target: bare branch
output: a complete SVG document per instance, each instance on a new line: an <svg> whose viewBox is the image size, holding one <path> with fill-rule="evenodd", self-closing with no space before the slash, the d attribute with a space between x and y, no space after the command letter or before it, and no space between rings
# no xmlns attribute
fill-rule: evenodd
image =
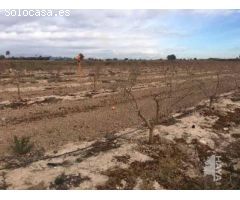
<svg viewBox="0 0 240 200"><path fill-rule="evenodd" d="M130 102L133 102L133 106L134 105L138 115L149 129L153 128L152 127L152 125L146 118L146 116L145 118L141 111L137 101L134 95L133 95L131 90L126 90L126 94L128 94L131 98L132 101Z"/></svg>

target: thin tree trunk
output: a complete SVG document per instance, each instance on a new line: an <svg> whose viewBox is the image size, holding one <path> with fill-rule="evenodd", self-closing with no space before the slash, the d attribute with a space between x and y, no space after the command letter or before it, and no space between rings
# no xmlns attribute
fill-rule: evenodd
<svg viewBox="0 0 240 200"><path fill-rule="evenodd" d="M96 74L95 73L93 78L94 80L94 93L96 90Z"/></svg>
<svg viewBox="0 0 240 200"><path fill-rule="evenodd" d="M154 128L153 127L149 129L149 144L152 144L153 142L153 134Z"/></svg>
<svg viewBox="0 0 240 200"><path fill-rule="evenodd" d="M21 100L20 88L20 84L18 80L17 84L17 88L18 96L18 100Z"/></svg>
<svg viewBox="0 0 240 200"><path fill-rule="evenodd" d="M214 100L212 96L211 96L209 100L209 107L211 110L213 103Z"/></svg>
<svg viewBox="0 0 240 200"><path fill-rule="evenodd" d="M159 123L159 109L160 111L159 106L160 108L159 104L159 100L155 98L156 108L156 114L155 119L156 117L155 121L156 119L156 123Z"/></svg>
<svg viewBox="0 0 240 200"><path fill-rule="evenodd" d="M78 65L77 73L80 77L82 73L82 71L81 62L79 62Z"/></svg>

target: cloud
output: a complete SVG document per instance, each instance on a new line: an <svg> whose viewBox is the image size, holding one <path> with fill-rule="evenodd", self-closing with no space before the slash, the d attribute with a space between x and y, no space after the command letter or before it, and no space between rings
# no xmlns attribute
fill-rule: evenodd
<svg viewBox="0 0 240 200"><path fill-rule="evenodd" d="M219 9L214 10L210 9L199 9L197 10L192 10L191 13L199 15L210 16L228 16L234 14L240 13L240 11L238 10L231 9L227 10Z"/></svg>
<svg viewBox="0 0 240 200"><path fill-rule="evenodd" d="M188 54L191 48L186 41L193 39L194 35L200 29L204 28L206 21L199 20L199 16L206 16L210 20L210 16L227 15L236 11L228 10L215 11L211 10L192 10L188 11L182 10L121 10L71 10L71 15L68 17L7 17L1 16L0 21L0 53L10 49L12 55L24 55L37 54L57 56L73 56L82 51L88 57L117 57L122 58L126 57L133 58L158 58L174 52L184 55Z"/></svg>

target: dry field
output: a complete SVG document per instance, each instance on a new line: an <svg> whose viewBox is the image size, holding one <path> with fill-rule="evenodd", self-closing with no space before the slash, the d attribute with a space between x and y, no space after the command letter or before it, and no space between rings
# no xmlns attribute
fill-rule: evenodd
<svg viewBox="0 0 240 200"><path fill-rule="evenodd" d="M203 127L194 129L194 133L183 130L185 126L197 126L205 120L210 122L213 127L218 116L211 107L209 112L203 109L207 117L213 116L212 121L201 117L196 113L183 120L183 126L175 127L174 119L174 113L184 113L190 108L195 108L203 100L207 100L206 107L211 99L218 106L223 107L228 105L229 98L238 98L237 93L240 74L240 61L207 61L203 60L195 61L84 61L81 75L76 73L76 63L69 61L17 61L5 60L0 62L0 163L2 174L2 188L10 188L29 189L33 188L56 189L70 189L74 188L89 189L131 189L135 188L146 189L182 189L190 188L200 189L203 180L194 179L200 170L196 166L200 161L193 161L190 172L185 172L194 174L185 179L179 171L172 173L171 168L166 172L168 166L159 166L156 162L160 155L163 162L170 162L168 157L162 156L166 152L172 152L172 159L181 162L182 156L187 157L187 148L192 154L192 141L196 140L198 145L200 139L208 141L198 146L201 152L207 150L198 157L201 161L210 148L213 151L216 144L211 141L211 131L205 132ZM165 115L162 121L154 125L154 145L145 144L146 127L131 99L126 92L126 88L131 88L131 93L145 119L151 119L155 116L156 108L153 97L159 94L171 94L171 107L166 99L160 102L161 113ZM20 137L30 137L30 141L34 144L33 150L24 155L17 155L13 152L14 136ZM127 130L135 130L133 135L120 141L122 147L118 146L118 141L102 142L102 138L112 138ZM93 144L94 151L82 156L64 153L78 150ZM234 123L239 126L239 121L235 122L240 110L239 100L234 103L235 115L226 122L230 124ZM161 170L165 170L165 176L160 178L155 173L150 177L151 181L145 179L151 171ZM230 125L223 125L224 119L216 129L220 132L228 131ZM128 166L117 169L110 159L114 158L115 165L118 161ZM214 142L219 143L225 141L224 134L220 133ZM191 142L182 141L183 134L190 134ZM226 146L237 140L230 140L219 149L225 151ZM81 175L71 176L81 167L86 170L81 171ZM219 102L219 94L231 92L227 98L221 97ZM169 181L177 177L179 172L181 175L179 181ZM175 152L185 153L179 157L174 158ZM40 175L30 182L34 176L34 171ZM145 175L137 171L146 168ZM64 170L69 171L70 175L61 174ZM237 188L225 184L223 188ZM169 140L171 144L165 145L164 140ZM175 169L177 164L173 162L171 167ZM71 164L76 158L78 165ZM52 157L56 156L55 160L48 158L49 154ZM61 184L53 178L59 177ZM104 174L99 174L100 166ZM92 167L92 171L87 171L88 167ZM16 77L14 71L20 72ZM162 138L163 133L169 137ZM178 132L181 133L181 137L177 137ZM171 120L166 119L166 113ZM3 186L6 179L8 183ZM137 147L138 151L132 150ZM63 153L65 157L61 157Z"/></svg>

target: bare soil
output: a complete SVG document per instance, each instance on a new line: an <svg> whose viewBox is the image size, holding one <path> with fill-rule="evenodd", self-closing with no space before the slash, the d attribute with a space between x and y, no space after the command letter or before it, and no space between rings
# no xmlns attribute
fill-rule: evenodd
<svg viewBox="0 0 240 200"><path fill-rule="evenodd" d="M233 79L236 75L231 68L239 66L239 62L191 61L168 62L164 61L154 62L149 61L148 63L136 63L102 64L96 63L92 66L86 63L83 74L77 75L71 63L61 63L61 69L54 68L50 70L46 67L50 63L39 63L42 67L27 68L20 84L21 96L22 100L18 100L17 87L12 81L12 74L6 70L0 73L0 164L2 169L1 188L15 189L71 189L75 188L88 189L187 189L216 188L215 184L202 177L202 162L217 149L224 159L228 160L232 168L237 168L238 163L236 153L238 144L239 108L239 95L231 92L236 89ZM181 96L186 89L191 89L191 95L173 107L173 111L179 116L171 118L155 129L155 143L151 146L145 143L147 135L147 131L123 91L130 71L138 65L139 74L133 88L133 92L144 114L148 119L155 115L155 104L151 95L165 90L165 72L167 68L174 68L176 72L174 82L176 95ZM216 71L221 71L221 80L218 94L226 94L215 102L214 109L210 109L202 100L207 100L206 95L192 82L187 82L191 71L191 80L200 80L204 82L209 90L216 86ZM10 149L15 135L19 137L29 135L34 145L33 151L27 155L17 158ZM100 75L94 91L92 73L94 65L101 67ZM221 188L229 188L236 189L237 178L232 186L223 181ZM199 154L193 164L191 160L196 150ZM222 151L229 151L230 157L222 155ZM231 169L235 176L239 178L236 171ZM40 174L32 180L36 172ZM184 88L178 87L185 82ZM190 156L186 147L191 149ZM185 171L190 165L190 172ZM60 182L54 180L59 176ZM177 180L171 181L174 176ZM197 112L192 114L192 109ZM231 150L226 148L231 145ZM169 102L163 102L163 106Z"/></svg>
<svg viewBox="0 0 240 200"><path fill-rule="evenodd" d="M218 129L217 133L214 125L220 120L219 115L206 115L206 110L207 101L200 102L201 108L197 107L186 115L179 113L174 117L179 118L177 123L169 125L159 125L155 128L154 135L154 144L147 143L148 131L146 128L129 128L90 142L86 142L70 143L54 152L50 151L29 162L27 160L18 160L19 166L8 164L15 161L10 157L2 162L0 185L1 189L115 189L239 189L240 171L240 159L239 154L240 140L232 135L240 130L239 124L230 123L232 118L227 117L227 122L232 125ZM229 93L221 97L215 105L215 112L224 114L235 113L240 107L240 102L231 101L232 96L239 96L239 94L233 93ZM212 179L214 178L203 173L206 166L206 160L213 155L221 156L221 179L217 182Z"/></svg>

